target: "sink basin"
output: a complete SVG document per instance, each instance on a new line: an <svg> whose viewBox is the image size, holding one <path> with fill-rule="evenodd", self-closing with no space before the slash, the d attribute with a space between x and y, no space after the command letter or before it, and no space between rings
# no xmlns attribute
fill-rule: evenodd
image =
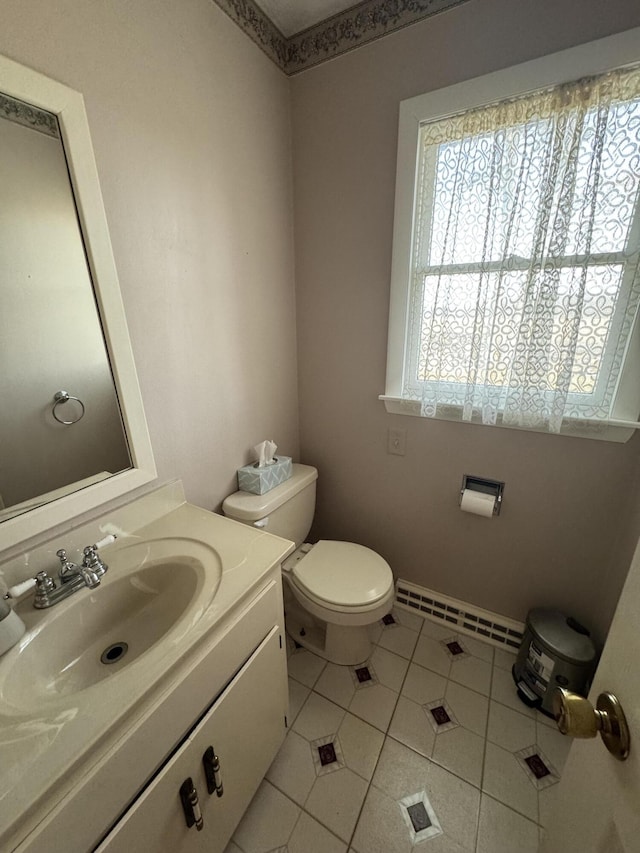
<svg viewBox="0 0 640 853"><path fill-rule="evenodd" d="M55 702L87 689L129 667L162 642L172 646L179 642L198 621L215 595L222 574L220 558L212 548L193 540L173 538L135 544L104 552L104 557L110 567L100 586L93 590L82 590L46 611L15 649L5 656L0 667L0 697L6 705L33 712L44 703Z"/></svg>

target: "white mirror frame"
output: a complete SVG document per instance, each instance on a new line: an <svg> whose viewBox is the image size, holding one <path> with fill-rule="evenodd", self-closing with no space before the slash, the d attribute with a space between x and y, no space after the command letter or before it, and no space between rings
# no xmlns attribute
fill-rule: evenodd
<svg viewBox="0 0 640 853"><path fill-rule="evenodd" d="M54 527L126 494L156 479L156 469L132 352L89 131L82 94L0 55L0 92L41 108L57 116L70 174L92 280L125 428L132 463L132 467L109 478L0 523L0 552L9 549Z"/></svg>

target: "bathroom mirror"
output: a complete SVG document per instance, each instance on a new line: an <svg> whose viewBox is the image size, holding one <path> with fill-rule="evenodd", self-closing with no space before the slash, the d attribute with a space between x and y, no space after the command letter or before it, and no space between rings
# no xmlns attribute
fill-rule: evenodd
<svg viewBox="0 0 640 853"><path fill-rule="evenodd" d="M0 56L0 171L3 199L0 209L0 520L0 552L152 480L156 473L131 351L82 96L75 91Z"/></svg>

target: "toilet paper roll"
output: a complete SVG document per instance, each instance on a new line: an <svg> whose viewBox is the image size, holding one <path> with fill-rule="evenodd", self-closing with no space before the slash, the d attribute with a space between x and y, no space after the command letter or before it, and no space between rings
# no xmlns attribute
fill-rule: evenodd
<svg viewBox="0 0 640 853"><path fill-rule="evenodd" d="M462 511L467 512L485 517L492 517L495 504L495 496L481 492L468 489L465 489L462 494L461 507Z"/></svg>

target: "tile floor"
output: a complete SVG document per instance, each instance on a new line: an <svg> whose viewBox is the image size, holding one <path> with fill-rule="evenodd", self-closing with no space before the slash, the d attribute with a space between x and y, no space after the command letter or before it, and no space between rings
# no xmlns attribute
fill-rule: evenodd
<svg viewBox="0 0 640 853"><path fill-rule="evenodd" d="M515 656L466 635L456 635L450 628L397 608L391 624L378 623L372 630L373 652L367 664L358 668L335 666L292 644L289 660L290 704L289 730L282 747L227 848L226 853L402 853L416 848L425 853L535 853L570 743L548 718L527 708L517 698L510 671Z"/></svg>

